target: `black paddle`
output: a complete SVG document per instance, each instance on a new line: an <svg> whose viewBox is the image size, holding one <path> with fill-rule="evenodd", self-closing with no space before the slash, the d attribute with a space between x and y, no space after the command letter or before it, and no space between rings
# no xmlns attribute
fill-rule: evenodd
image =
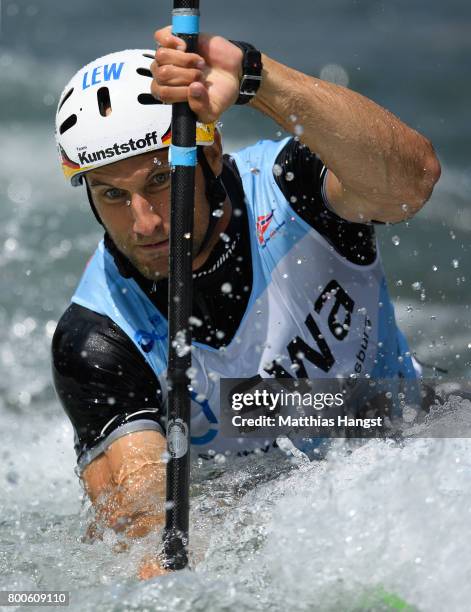
<svg viewBox="0 0 471 612"><path fill-rule="evenodd" d="M169 277L169 300L168 309L169 331L167 438L169 458L167 465L167 492L166 523L164 533L164 566L170 569L182 569L188 564L188 553L190 461L190 412L191 400L188 388L189 380L186 373L191 365L191 333L189 322L192 312L192 258L195 170L197 161L196 138L196 118L187 103L174 103L172 117L172 143L170 151L172 168ZM187 43L187 52L196 52L199 29L199 0L174 0L172 32Z"/></svg>

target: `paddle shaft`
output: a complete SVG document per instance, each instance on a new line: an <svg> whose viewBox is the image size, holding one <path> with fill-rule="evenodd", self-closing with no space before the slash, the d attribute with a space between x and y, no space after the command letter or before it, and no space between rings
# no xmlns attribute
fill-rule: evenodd
<svg viewBox="0 0 471 612"><path fill-rule="evenodd" d="M173 103L171 161L173 169L171 193L168 321L169 325L167 438L167 445L169 456L167 467L167 491L166 522L164 532L164 565L171 569L183 569L188 563L189 501L190 471L190 415L191 399L188 387L190 381L186 373L191 365L191 333L189 322L192 312L192 270L193 228L196 152L196 118L187 103ZM199 23L199 0L174 0L173 21L173 33L186 41L188 53L197 50Z"/></svg>

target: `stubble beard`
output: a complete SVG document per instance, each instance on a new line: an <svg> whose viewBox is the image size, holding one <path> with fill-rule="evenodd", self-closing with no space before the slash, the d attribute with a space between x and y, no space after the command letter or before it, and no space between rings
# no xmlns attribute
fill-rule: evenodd
<svg viewBox="0 0 471 612"><path fill-rule="evenodd" d="M120 252L145 279L157 282L168 278L169 274L169 254L159 257L155 259L155 266L143 263L133 254L129 253L129 248L121 245L111 236L114 243ZM203 242L203 236L197 240L193 242L193 259L197 256Z"/></svg>

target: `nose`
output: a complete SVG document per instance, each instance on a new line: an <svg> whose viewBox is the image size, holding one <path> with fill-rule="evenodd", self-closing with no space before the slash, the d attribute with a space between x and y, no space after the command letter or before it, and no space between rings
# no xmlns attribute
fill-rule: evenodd
<svg viewBox="0 0 471 612"><path fill-rule="evenodd" d="M133 193L131 198L131 202L130 206L133 218L133 231L138 234L149 236L153 235L155 231L162 223L162 219L160 215L155 212L154 207L146 198L137 193Z"/></svg>

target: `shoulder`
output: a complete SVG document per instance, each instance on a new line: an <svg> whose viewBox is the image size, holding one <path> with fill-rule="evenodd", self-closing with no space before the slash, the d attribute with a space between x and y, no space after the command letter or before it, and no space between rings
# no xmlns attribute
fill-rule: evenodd
<svg viewBox="0 0 471 612"><path fill-rule="evenodd" d="M78 381L82 379L88 382L93 379L99 378L105 370L107 376L118 376L124 380L130 376L122 376L124 370L131 375L136 369L142 376L142 368L147 368L152 375L150 368L138 350L128 336L108 317L72 302L59 321L52 340L52 359L55 376L72 376Z"/></svg>
<svg viewBox="0 0 471 612"><path fill-rule="evenodd" d="M377 255L375 229L373 225L350 222L338 216L332 209L326 198L325 183L328 170L319 156L305 145L294 138L288 141L278 154L276 161L276 181L285 198L289 201L292 209L317 232L325 238L335 251L350 262L359 265L370 265L375 261Z"/></svg>
<svg viewBox="0 0 471 612"><path fill-rule="evenodd" d="M263 171L265 164L270 164L270 170L271 170L278 154L292 138L286 138L280 141L268 140L261 140L254 144L246 147L229 155L235 160L242 175L248 172L256 175L257 171Z"/></svg>
<svg viewBox="0 0 471 612"><path fill-rule="evenodd" d="M72 358L76 355L80 356L83 351L89 350L93 353L99 351L101 346L106 344L113 340L120 342L125 342L127 337L112 320L107 317L75 303L71 303L58 322L52 341L52 348L53 356L63 353Z"/></svg>

